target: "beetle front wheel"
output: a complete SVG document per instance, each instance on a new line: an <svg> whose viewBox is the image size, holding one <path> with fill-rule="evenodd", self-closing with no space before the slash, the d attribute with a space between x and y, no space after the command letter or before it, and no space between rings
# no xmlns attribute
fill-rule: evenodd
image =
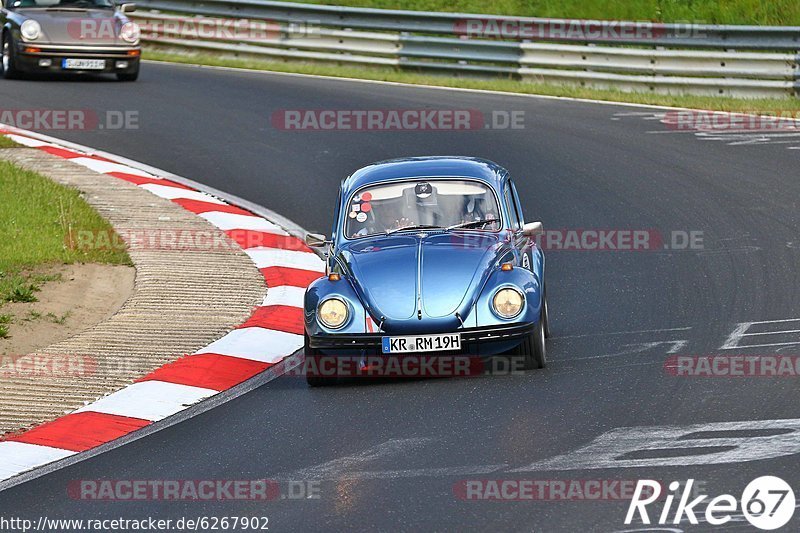
<svg viewBox="0 0 800 533"><path fill-rule="evenodd" d="M541 314L540 319L531 333L523 339L519 346L513 352L514 355L523 357L523 367L525 370L540 369L544 368L546 363L545 326L543 316Z"/></svg>

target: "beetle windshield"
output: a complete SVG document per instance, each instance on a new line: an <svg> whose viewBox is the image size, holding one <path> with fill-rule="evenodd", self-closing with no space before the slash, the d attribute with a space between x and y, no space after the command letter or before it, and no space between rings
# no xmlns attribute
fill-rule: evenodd
<svg viewBox="0 0 800 533"><path fill-rule="evenodd" d="M377 234L383 234L416 229L443 228L484 231L498 231L501 226L496 196L489 186L476 181L444 179L421 179L373 185L363 188L351 197L345 210L345 235L351 239Z"/></svg>
<svg viewBox="0 0 800 533"><path fill-rule="evenodd" d="M11 8L71 8L69 9L108 8L113 7L114 3L110 0L10 0L7 5Z"/></svg>

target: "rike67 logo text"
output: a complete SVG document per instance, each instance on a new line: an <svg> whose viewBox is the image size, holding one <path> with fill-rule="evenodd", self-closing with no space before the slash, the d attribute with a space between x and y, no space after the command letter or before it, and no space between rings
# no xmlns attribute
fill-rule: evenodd
<svg viewBox="0 0 800 533"><path fill-rule="evenodd" d="M693 489L694 479L690 479L684 484L674 481L668 487L669 491L663 499L663 506L656 522L661 526L670 523L677 525L685 520L694 525L699 523L698 515L704 518L704 522L713 526L721 526L732 521L739 521L742 516L753 526L762 530L775 530L787 524L794 514L795 506L795 495L788 483L780 478L772 476L762 476L749 483L738 500L733 495L723 494L709 499L707 495L694 496ZM648 512L648 506L657 503L652 507L657 507L662 499L662 485L656 480L638 480L624 523L630 525L636 513L644 524L651 525L651 518ZM705 509L703 513L697 508L705 503ZM683 486L681 494L676 493Z"/></svg>

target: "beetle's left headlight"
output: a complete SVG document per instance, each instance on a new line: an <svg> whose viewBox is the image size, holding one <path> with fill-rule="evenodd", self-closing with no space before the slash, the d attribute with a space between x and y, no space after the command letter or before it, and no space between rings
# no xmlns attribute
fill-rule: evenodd
<svg viewBox="0 0 800 533"><path fill-rule="evenodd" d="M347 304L339 298L329 298L321 303L318 308L317 316L320 322L326 327L332 329L337 329L343 326L347 320L349 313Z"/></svg>
<svg viewBox="0 0 800 533"><path fill-rule="evenodd" d="M132 22L127 22L121 26L119 34L120 38L129 43L135 43L139 40L140 36L140 28L136 23Z"/></svg>
<svg viewBox="0 0 800 533"><path fill-rule="evenodd" d="M518 290L511 288L501 288L495 295L492 301L493 308L500 317L507 319L513 318L520 314L524 303L524 297Z"/></svg>
<svg viewBox="0 0 800 533"><path fill-rule="evenodd" d="M22 36L25 41L32 41L38 39L41 35L41 27L39 23L34 20L30 19L23 22L20 27L20 32Z"/></svg>

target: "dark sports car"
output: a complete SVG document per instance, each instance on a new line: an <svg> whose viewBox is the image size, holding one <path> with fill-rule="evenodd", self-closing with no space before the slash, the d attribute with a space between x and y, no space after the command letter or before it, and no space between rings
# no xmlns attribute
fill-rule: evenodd
<svg viewBox="0 0 800 533"><path fill-rule="evenodd" d="M2 73L5 78L16 78L25 73L66 72L95 73L114 73L120 81L134 81L138 78L141 50L139 40L140 28L124 15L135 10L134 4L122 4L117 6L110 0L3 0L4 5L0 19L2 23Z"/></svg>
<svg viewBox="0 0 800 533"><path fill-rule="evenodd" d="M424 157L386 161L361 168L342 182L330 241L317 233L307 236L308 245L328 247L328 275L311 283L305 294L305 352L308 361L320 356L390 357L416 353L463 354L483 357L509 352L522 357L526 369L544 367L546 360L545 337L549 335L544 279L544 254L531 237L543 231L541 222L525 223L515 186L507 170L488 160L458 157ZM324 383L314 364L307 364L306 378L312 386Z"/></svg>

